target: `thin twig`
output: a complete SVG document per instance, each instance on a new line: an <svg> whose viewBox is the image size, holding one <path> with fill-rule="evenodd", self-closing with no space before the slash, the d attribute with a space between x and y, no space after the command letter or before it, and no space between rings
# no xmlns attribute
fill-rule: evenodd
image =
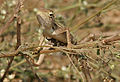
<svg viewBox="0 0 120 82"><path fill-rule="evenodd" d="M19 52L23 52L18 50L12 53L4 54L0 54L0 58L10 57L15 56L19 54ZM42 50L38 53L42 54L49 53L59 52L61 51L57 49L55 50ZM24 51L24 50L23 49L23 51Z"/></svg>
<svg viewBox="0 0 120 82"><path fill-rule="evenodd" d="M0 37L10 25L12 23L16 17L18 13L19 12L22 5L20 4L23 2L24 0L23 1L22 0L20 0L18 3L15 8L14 10L15 10L13 14L8 21L2 28L1 26L0 33ZM22 2L19 2L21 1L22 1Z"/></svg>
<svg viewBox="0 0 120 82"><path fill-rule="evenodd" d="M110 3L97 12L84 20L81 22L81 21L77 23L79 24L77 24L69 30L73 31L71 32L74 32L80 28L80 26L86 23L94 17L99 14L104 10L108 8L116 2L119 0L112 0Z"/></svg>
<svg viewBox="0 0 120 82"><path fill-rule="evenodd" d="M114 36L106 38L107 39L102 40L103 44L107 44L107 43L115 41L120 40L120 36L118 35L114 35Z"/></svg>
<svg viewBox="0 0 120 82"><path fill-rule="evenodd" d="M9 28L8 27L13 21L16 17L16 16L20 11L20 7L21 9L22 4L21 0L19 0L17 5L16 6L17 9L15 11L13 15L7 23L0 31L0 36L5 30L5 29ZM17 45L15 49L16 50L17 50L21 43L20 35L22 34L20 32L21 28L20 30L21 26L21 23L19 18L18 17L17 24ZM10 62L9 62L4 74L0 81L1 82L3 82L5 77L6 77L7 73L8 73L9 69L10 68L12 63L14 59L14 57L11 57Z"/></svg>
<svg viewBox="0 0 120 82"><path fill-rule="evenodd" d="M38 80L38 82L44 82L41 78L40 79L38 75L37 75L30 62L26 56L25 54L24 56L31 68L33 73Z"/></svg>
<svg viewBox="0 0 120 82"><path fill-rule="evenodd" d="M73 62L69 55L69 54L66 53L67 56L73 66L78 74L82 77L78 69Z"/></svg>
<svg viewBox="0 0 120 82"><path fill-rule="evenodd" d="M11 64L14 59L14 57L11 57L10 62L9 62L4 74L0 80L0 82L3 82L5 77L6 77L7 72L8 74L9 69L11 66Z"/></svg>
<svg viewBox="0 0 120 82"><path fill-rule="evenodd" d="M17 44L15 49L16 51L21 44L21 20L19 16L17 18Z"/></svg>
<svg viewBox="0 0 120 82"><path fill-rule="evenodd" d="M68 28L66 31L67 43L67 47L68 49L72 48L71 37L70 36L70 32ZM76 67L68 53L66 53L67 56L69 60L75 69L76 71L80 76L81 78L81 75L77 67Z"/></svg>

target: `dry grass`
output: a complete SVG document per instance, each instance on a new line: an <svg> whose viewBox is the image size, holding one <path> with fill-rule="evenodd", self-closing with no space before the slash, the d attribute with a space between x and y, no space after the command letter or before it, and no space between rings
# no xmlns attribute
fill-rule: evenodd
<svg viewBox="0 0 120 82"><path fill-rule="evenodd" d="M119 69L120 65L120 49L120 31L119 33L120 25L119 16L120 12L119 7L120 0L115 0L111 2L102 0L101 1L97 0L57 0L59 1L51 0L25 0L23 3L23 7L19 9L16 8L17 0L7 0L3 1L1 0L0 3L1 4L0 11L0 68L0 78L3 78L4 70L6 71L6 67L10 68L6 73L4 80L12 81L12 82L21 80L30 82L31 80L34 82L41 80L47 82L85 82L120 82L120 73ZM41 31L38 24L36 17L36 12L42 7L51 9L55 12L57 20L62 23L67 27L70 27L71 32L78 41L78 45L73 45L72 49L65 47L61 47L53 46L54 50L47 49L51 46L42 45L43 46L39 45L41 38ZM36 61L41 54L45 54L44 60L40 66L34 66ZM10 63L10 57L15 57L11 65L8 65L8 61ZM19 32L18 26L21 28L21 32ZM39 49L44 48L43 51ZM30 79L34 77L34 80ZM18 21L18 19L21 20L22 21ZM13 78L10 78L10 74L11 76ZM16 51L15 49L16 46ZM27 59L27 64L26 62Z"/></svg>

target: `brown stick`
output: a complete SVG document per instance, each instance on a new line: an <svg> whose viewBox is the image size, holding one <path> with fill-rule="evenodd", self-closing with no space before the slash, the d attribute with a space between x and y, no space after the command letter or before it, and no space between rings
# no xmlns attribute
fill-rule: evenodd
<svg viewBox="0 0 120 82"><path fill-rule="evenodd" d="M17 8L13 15L7 23L0 31L0 36L5 30L5 29L9 28L8 27L13 21L16 17L16 16L20 11L20 9L22 5L21 3L23 2L20 0L19 0L17 5L16 8ZM21 28L21 24L20 19L18 16L17 25L17 45L15 49L16 50L17 50L21 43L21 38L20 40L21 31L20 33ZM14 59L14 57L11 57L10 62L9 62L4 74L0 81L1 82L3 82L5 77L6 77L7 74L12 63Z"/></svg>
<svg viewBox="0 0 120 82"><path fill-rule="evenodd" d="M16 51L21 44L21 21L20 17L16 17L18 18L17 21L17 44L15 49Z"/></svg>
<svg viewBox="0 0 120 82"><path fill-rule="evenodd" d="M2 34L9 26L14 20L16 17L14 14L10 19L0 30L0 35L2 35Z"/></svg>
<svg viewBox="0 0 120 82"><path fill-rule="evenodd" d="M6 73L7 74L9 69L11 65L11 61L12 62L14 58L13 56L10 60L10 62L9 62L7 67L3 76L0 80L0 82L3 82L5 77L6 77Z"/></svg>
<svg viewBox="0 0 120 82"><path fill-rule="evenodd" d="M19 54L19 52L22 52L20 51L15 51L15 52L8 54L0 54L0 58L10 57L15 56ZM50 53L59 52L61 50L42 50L41 49L40 54L46 53Z"/></svg>
<svg viewBox="0 0 120 82"><path fill-rule="evenodd" d="M14 20L16 17L18 12L19 12L22 5L21 4L23 1L20 0L18 4L16 6L15 10L13 14L10 18L10 20L8 20L8 21L0 30L0 35L1 37L2 33L4 33L4 32L10 25ZM20 1L21 1L21 2L20 3Z"/></svg>
<svg viewBox="0 0 120 82"><path fill-rule="evenodd" d="M24 56L26 60L30 66L33 73L36 77L38 80L38 82L44 82L37 74L33 68L31 64L26 55L24 55Z"/></svg>
<svg viewBox="0 0 120 82"><path fill-rule="evenodd" d="M114 36L107 38L103 40L102 41L103 44L106 44L113 41L120 40L120 36L118 35L114 35Z"/></svg>

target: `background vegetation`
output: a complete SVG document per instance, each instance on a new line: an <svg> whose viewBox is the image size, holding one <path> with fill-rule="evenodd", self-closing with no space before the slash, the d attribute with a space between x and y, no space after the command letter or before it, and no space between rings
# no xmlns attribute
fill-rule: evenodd
<svg viewBox="0 0 120 82"><path fill-rule="evenodd" d="M47 82L120 82L120 69L119 71L120 63L120 37L119 33L120 27L120 0L23 0L0 0L0 77L1 81L8 82L37 82L42 79L42 81ZM36 14L40 8L44 8L51 9L55 12L56 18L58 21L67 27L70 27L72 33L79 43L79 49L75 49L76 53L79 54L75 60L73 57L74 64L78 71L74 67L71 63L69 59L66 55L58 55L58 53L47 53L44 60L40 66L31 66L29 62L25 62L26 54L31 57L35 60L37 60L39 56L34 59L32 53L35 53L41 39L41 30L36 18ZM12 55L17 55L13 59ZM11 59L13 60L10 66ZM38 52L37 55L41 55ZM19 54L23 54L20 57ZM5 68L9 68L9 72L7 69ZM4 74L6 74L4 78ZM21 29L21 34L20 32Z"/></svg>

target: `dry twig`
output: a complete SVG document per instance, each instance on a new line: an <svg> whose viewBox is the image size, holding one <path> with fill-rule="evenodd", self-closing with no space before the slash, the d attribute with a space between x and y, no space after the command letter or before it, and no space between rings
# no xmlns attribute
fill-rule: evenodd
<svg viewBox="0 0 120 82"><path fill-rule="evenodd" d="M17 5L16 6L16 10L15 10L13 15L10 19L0 31L0 35L5 31L14 20L17 16L20 11L20 10L23 5L23 1L25 0L19 0ZM21 22L19 17L18 16L17 25L17 45L15 50L17 50L21 43L20 35L22 34L20 33L21 27ZM14 60L14 57L11 57L10 62L9 62L7 67L3 76L0 80L0 82L3 82L5 77L6 77L6 73L7 74L9 69L11 65L13 60Z"/></svg>

